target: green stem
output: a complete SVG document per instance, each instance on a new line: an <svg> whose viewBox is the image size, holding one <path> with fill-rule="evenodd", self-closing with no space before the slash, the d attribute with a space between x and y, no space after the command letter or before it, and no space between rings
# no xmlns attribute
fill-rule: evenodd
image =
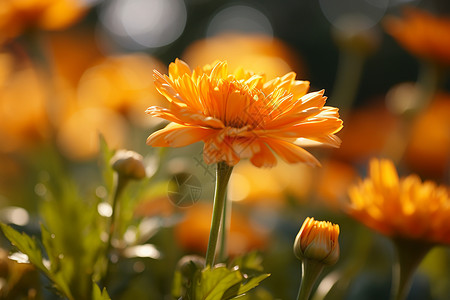
<svg viewBox="0 0 450 300"><path fill-rule="evenodd" d="M302 263L302 279L297 298L297 300L307 300L309 299L314 286L322 271L324 267L322 263L308 259L304 259Z"/></svg>
<svg viewBox="0 0 450 300"><path fill-rule="evenodd" d="M109 231L106 252L105 250L106 256L109 257L110 253L113 248L113 239L116 227L116 220L117 208L119 203L119 199L121 194L128 182L128 178L125 178L115 173L114 183L114 187L112 197L112 213L110 218ZM104 287L106 285L109 279L109 275L112 262L111 259L108 258L103 283Z"/></svg>
<svg viewBox="0 0 450 300"><path fill-rule="evenodd" d="M214 260L219 233L221 221L225 204L225 199L226 191L229 179L231 175L233 167L228 165L224 162L220 162L217 164L216 177L216 182L212 216L210 233L206 255L206 266L214 266Z"/></svg>
<svg viewBox="0 0 450 300"><path fill-rule="evenodd" d="M220 236L220 245L218 257L220 262L222 262L226 260L227 254L227 246L228 242L227 237L230 227L231 219L231 211L232 203L227 197L225 193L225 197L224 206L221 225Z"/></svg>
<svg viewBox="0 0 450 300"><path fill-rule="evenodd" d="M411 240L403 239L395 239L393 240L397 253L397 261L393 268L393 277L391 299L394 300L405 300L412 283L413 276L417 268L425 256L434 245L434 244Z"/></svg>
<svg viewBox="0 0 450 300"><path fill-rule="evenodd" d="M386 143L386 149L384 149L384 156L390 157L395 162L400 162L405 152L411 137L412 122L416 120L417 116L427 108L435 95L439 87L441 78L441 70L437 64L430 62L423 62L421 66L416 84L417 88L416 98L414 100L414 105L412 109L404 111L400 120L400 123L394 131L390 135Z"/></svg>
<svg viewBox="0 0 450 300"><path fill-rule="evenodd" d="M330 97L340 108L342 118L345 118L351 110L357 94L360 80L366 58L364 55L352 52L345 49L341 49L340 54L338 68L336 77L336 81L333 87L332 97Z"/></svg>

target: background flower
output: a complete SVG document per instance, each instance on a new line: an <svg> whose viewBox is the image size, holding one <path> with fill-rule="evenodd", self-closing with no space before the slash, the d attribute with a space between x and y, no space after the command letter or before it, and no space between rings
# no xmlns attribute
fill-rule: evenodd
<svg viewBox="0 0 450 300"><path fill-rule="evenodd" d="M367 226L381 233L394 238L399 237L410 239L427 241L437 243L450 243L450 228L447 223L450 213L450 200L447 187L437 185L431 181L422 182L418 176L412 175L403 178L399 178L394 165L390 160L373 160L369 163L369 176L358 184L349 189L350 203L347 213Z"/></svg>

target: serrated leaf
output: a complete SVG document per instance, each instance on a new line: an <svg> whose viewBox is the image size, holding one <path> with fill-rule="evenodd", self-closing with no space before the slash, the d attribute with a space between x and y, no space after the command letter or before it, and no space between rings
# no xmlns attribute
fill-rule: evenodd
<svg viewBox="0 0 450 300"><path fill-rule="evenodd" d="M227 290L240 283L244 279L239 271L240 270L230 270L224 266L221 266L212 268L208 267L201 271L201 275L199 279L194 288L194 300L212 300L221 299Z"/></svg>
<svg viewBox="0 0 450 300"><path fill-rule="evenodd" d="M25 233L20 233L11 227L5 224L0 223L0 225L5 236L17 249L28 256L30 262L42 271L48 275L50 273L43 263L42 253L41 252L36 241Z"/></svg>
<svg viewBox="0 0 450 300"><path fill-rule="evenodd" d="M51 272L43 263L43 257L40 249L37 242L32 238L25 233L20 233L11 227L6 224L0 223L1 228L6 238L19 250L28 256L30 262L37 268L41 271L54 283L56 288L64 295L69 299L72 300L74 299L66 283L60 275L60 274Z"/></svg>
<svg viewBox="0 0 450 300"><path fill-rule="evenodd" d="M43 224L41 224L41 235L42 243L47 253L47 255L50 261L51 271L51 272L55 273L59 271L60 266L60 262L58 257L58 253L54 252L55 248L53 244L53 237L51 233L47 230Z"/></svg>
<svg viewBox="0 0 450 300"><path fill-rule="evenodd" d="M243 294L249 291L259 285L260 282L270 276L270 274L263 274L258 276L250 278L251 279L241 285L236 296L242 295Z"/></svg>
<svg viewBox="0 0 450 300"><path fill-rule="evenodd" d="M92 300L111 300L110 296L108 294L106 288L104 288L101 291L98 285L94 283L93 285L92 294Z"/></svg>

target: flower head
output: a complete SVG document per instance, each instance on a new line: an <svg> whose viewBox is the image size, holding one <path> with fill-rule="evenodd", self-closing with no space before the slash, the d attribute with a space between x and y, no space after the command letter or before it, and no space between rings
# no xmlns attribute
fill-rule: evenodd
<svg viewBox="0 0 450 300"><path fill-rule="evenodd" d="M413 54L422 58L434 60L448 64L450 64L450 34L450 19L447 17L437 17L424 11L417 9L409 8L404 11L404 19L391 17L386 19L385 26L387 32L391 35L407 50Z"/></svg>
<svg viewBox="0 0 450 300"><path fill-rule="evenodd" d="M296 257L302 260L305 259L316 261L325 265L334 265L340 257L340 250L338 241L339 231L339 226L326 221L317 221L308 217L304 222L294 242L294 253Z"/></svg>
<svg viewBox="0 0 450 300"><path fill-rule="evenodd" d="M156 88L169 102L169 109L153 106L146 109L149 115L162 118L172 122L164 128L154 133L147 140L148 145L160 147L181 147L200 141L205 141L203 154L205 162L209 164L223 161L230 165L234 165L242 158L248 158L257 167L271 167L277 163L273 151L288 163L304 162L313 165L319 165L318 160L300 146L305 140L313 141L317 144L339 147L340 139L334 135L342 128L342 122L339 118L338 109L325 106L324 91L307 93L310 82L295 80L296 74L292 72L278 78L267 81L265 77L240 69L233 73L228 73L227 62L220 62L191 70L187 64L177 59L169 68L169 77L154 70L154 77Z"/></svg>
<svg viewBox="0 0 450 300"><path fill-rule="evenodd" d="M431 181L422 182L418 176L412 175L400 179L394 165L390 160L370 160L369 177L349 189L350 203L348 214L367 226L381 233L391 237L426 241L434 243L450 243L450 227L448 223L450 216L450 196L446 187L437 185Z"/></svg>

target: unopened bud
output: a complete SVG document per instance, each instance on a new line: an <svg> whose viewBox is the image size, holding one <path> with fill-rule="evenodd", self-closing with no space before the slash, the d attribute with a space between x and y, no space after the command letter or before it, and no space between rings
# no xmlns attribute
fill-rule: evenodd
<svg viewBox="0 0 450 300"><path fill-rule="evenodd" d="M112 168L120 175L132 179L138 179L136 180L143 179L146 175L145 168L143 162L143 157L139 154L133 151L125 150L118 150L115 154L110 161Z"/></svg>
<svg viewBox="0 0 450 300"><path fill-rule="evenodd" d="M304 222L294 242L294 253L296 257L302 260L304 259L313 260L326 265L334 265L339 259L340 252L338 240L339 232L339 226L326 221L315 221L314 218L307 218Z"/></svg>

